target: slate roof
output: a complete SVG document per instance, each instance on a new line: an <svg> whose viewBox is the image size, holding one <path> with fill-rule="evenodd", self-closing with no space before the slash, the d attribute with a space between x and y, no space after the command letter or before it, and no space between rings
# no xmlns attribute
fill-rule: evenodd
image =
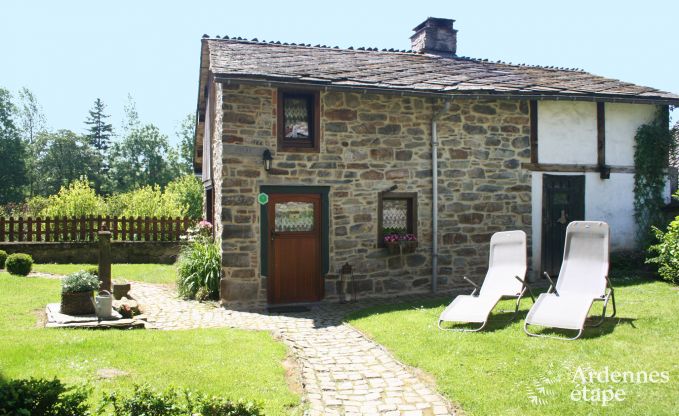
<svg viewBox="0 0 679 416"><path fill-rule="evenodd" d="M234 39L203 38L203 59L210 57L208 62L202 62L203 69L209 66L210 71L219 78L230 78L287 83L304 83L344 88L388 90L398 92L437 94L495 95L517 97L526 96L543 98L598 99L610 101L643 102L679 105L679 96L652 88L590 74L581 70L509 64L463 57L443 57L406 51L391 51L343 49L317 46L271 43Z"/></svg>

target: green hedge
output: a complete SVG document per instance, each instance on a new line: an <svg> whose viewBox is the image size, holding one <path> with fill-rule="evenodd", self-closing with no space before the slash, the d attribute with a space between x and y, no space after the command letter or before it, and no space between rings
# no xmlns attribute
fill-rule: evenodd
<svg viewBox="0 0 679 416"><path fill-rule="evenodd" d="M20 253L16 253L8 256L5 263L6 269L10 274L25 276L29 274L32 270L33 260L31 256L27 254Z"/></svg>
<svg viewBox="0 0 679 416"><path fill-rule="evenodd" d="M114 416L262 416L261 407L257 404L241 400L233 401L188 390L173 388L160 392L146 385L134 385L132 392L115 392L103 395L95 414ZM88 416L92 414L89 409L88 400L91 390L88 386L70 387L65 385L57 379L50 380L29 378L6 381L0 380L0 416L18 415L23 416Z"/></svg>

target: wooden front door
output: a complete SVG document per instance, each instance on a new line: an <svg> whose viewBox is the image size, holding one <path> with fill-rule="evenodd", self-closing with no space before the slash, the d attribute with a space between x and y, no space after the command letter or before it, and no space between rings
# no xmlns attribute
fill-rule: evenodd
<svg viewBox="0 0 679 416"><path fill-rule="evenodd" d="M268 302L274 304L319 301L322 297L321 256L321 196L317 194L270 194L268 205L269 270L268 289Z"/></svg>
<svg viewBox="0 0 679 416"><path fill-rule="evenodd" d="M566 228L571 221L584 220L585 212L585 176L551 175L544 174L543 179L543 203L542 226L542 268L552 276L556 276L559 272L562 263L565 240Z"/></svg>

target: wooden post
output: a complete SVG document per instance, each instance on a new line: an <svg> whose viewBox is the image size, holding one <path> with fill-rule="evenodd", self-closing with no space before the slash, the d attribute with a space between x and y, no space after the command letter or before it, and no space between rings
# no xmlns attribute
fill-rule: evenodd
<svg viewBox="0 0 679 416"><path fill-rule="evenodd" d="M121 232L122 236L121 239L122 241L126 241L127 239L127 226L126 217L123 216L121 219Z"/></svg>
<svg viewBox="0 0 679 416"><path fill-rule="evenodd" d="M35 241L39 242L43 241L42 236L42 221L41 217L37 217L36 220L36 239Z"/></svg>
<svg viewBox="0 0 679 416"><path fill-rule="evenodd" d="M105 229L107 228L102 226L102 230L98 232L99 249L98 262L98 275L100 282L100 290L104 290L111 291L111 233Z"/></svg>

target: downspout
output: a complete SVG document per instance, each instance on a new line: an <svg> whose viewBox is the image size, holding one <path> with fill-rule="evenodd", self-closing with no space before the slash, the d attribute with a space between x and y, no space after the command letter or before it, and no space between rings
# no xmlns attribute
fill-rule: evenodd
<svg viewBox="0 0 679 416"><path fill-rule="evenodd" d="M446 99L442 108L434 112L431 123L431 127L432 163L432 276L431 289L433 294L437 292L438 268L438 153L437 122L441 117L445 113L450 109L450 100Z"/></svg>

